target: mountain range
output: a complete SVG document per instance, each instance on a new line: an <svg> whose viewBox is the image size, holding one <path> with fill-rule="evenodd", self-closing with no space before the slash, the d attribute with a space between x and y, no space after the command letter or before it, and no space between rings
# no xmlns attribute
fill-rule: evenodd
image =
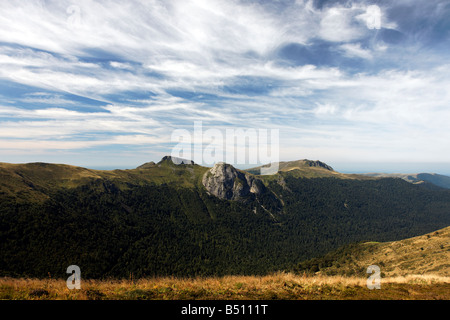
<svg viewBox="0 0 450 320"><path fill-rule="evenodd" d="M368 173L364 175L374 177L389 178L400 178L408 182L416 184L425 183L430 183L439 187L450 189L450 177L434 173L417 173L409 174L387 173Z"/></svg>
<svg viewBox="0 0 450 320"><path fill-rule="evenodd" d="M226 163L218 163L211 168L198 165L191 161L167 156L157 163L150 162L129 170L96 170L60 164L39 163L19 164L0 163L0 275L40 277L48 276L65 277L65 270L70 265L77 265L81 268L83 276L92 278L169 275L187 276L194 275L261 274L282 270L295 270L302 262L322 256L343 246L363 241L395 241L428 233L450 225L450 190L428 183L412 183L401 178L339 173L323 162L308 160L279 162L279 171L271 175L259 175L261 167L241 171Z"/></svg>

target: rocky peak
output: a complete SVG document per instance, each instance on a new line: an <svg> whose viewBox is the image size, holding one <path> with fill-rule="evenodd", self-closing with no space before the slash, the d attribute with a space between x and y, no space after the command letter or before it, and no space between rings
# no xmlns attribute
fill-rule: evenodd
<svg viewBox="0 0 450 320"><path fill-rule="evenodd" d="M158 164L166 163L180 165L178 164L193 165L195 164L194 161L180 158L176 157L168 156L164 156Z"/></svg>
<svg viewBox="0 0 450 320"><path fill-rule="evenodd" d="M257 195L266 191L264 184L262 182L251 175L238 170L229 164L221 163L217 163L215 166L206 172L203 177L202 182L207 191L221 199L234 200L238 200L253 199Z"/></svg>
<svg viewBox="0 0 450 320"><path fill-rule="evenodd" d="M326 169L330 171L334 171L334 169L330 166L325 163L322 162L317 160L316 161L312 160L308 160L306 159L304 160L303 160L305 164L306 165L310 167L320 167Z"/></svg>

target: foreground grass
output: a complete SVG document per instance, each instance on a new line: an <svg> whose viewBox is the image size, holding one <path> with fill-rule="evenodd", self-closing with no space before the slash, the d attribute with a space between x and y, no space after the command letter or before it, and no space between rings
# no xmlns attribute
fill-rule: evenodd
<svg viewBox="0 0 450 320"><path fill-rule="evenodd" d="M281 273L267 276L233 276L183 279L169 277L142 279L134 281L122 280L82 280L80 290L68 290L65 280L47 279L28 279L0 278L0 299L13 300L163 300L314 300L322 299L329 300L346 300L350 299L365 300L370 299L383 300L387 299L404 300L420 300L439 299L450 300L450 277L428 276L416 276L389 278L382 278L381 283L381 289L368 290L365 278L333 276L301 276L288 273Z"/></svg>

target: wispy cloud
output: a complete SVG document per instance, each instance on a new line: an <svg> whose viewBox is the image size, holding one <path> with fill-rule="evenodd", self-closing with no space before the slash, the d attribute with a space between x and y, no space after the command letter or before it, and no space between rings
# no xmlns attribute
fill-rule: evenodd
<svg viewBox="0 0 450 320"><path fill-rule="evenodd" d="M372 54L369 50L362 48L360 43L354 43L356 44L350 43L346 43L348 44L344 44L339 47L343 51L345 56L350 57L350 58L357 57L365 59L371 59L373 58Z"/></svg>
<svg viewBox="0 0 450 320"><path fill-rule="evenodd" d="M250 127L280 129L282 157L294 159L316 156L327 162L376 158L381 161L393 157L404 160L440 158L450 162L448 143L442 137L448 136L448 125L450 96L447 89L450 84L447 47L449 26L445 18L450 9L445 1L378 1L380 23L373 25L372 1L333 2L321 1L270 2L197 0L181 1L73 1L37 0L18 3L4 1L0 3L0 82L0 123L0 152L13 155L15 150L34 150L41 152L72 151L78 154L111 146L116 158L129 153L128 147L143 148L135 151L148 156L147 147L159 150L151 154L164 154L170 150L170 131L179 128L192 128L194 121L204 121L205 128ZM23 159L32 159L28 153Z"/></svg>

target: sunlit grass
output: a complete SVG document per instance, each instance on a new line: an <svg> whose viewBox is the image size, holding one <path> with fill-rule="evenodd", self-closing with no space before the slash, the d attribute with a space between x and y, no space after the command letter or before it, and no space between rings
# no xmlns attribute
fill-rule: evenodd
<svg viewBox="0 0 450 320"><path fill-rule="evenodd" d="M134 280L82 280L80 290L68 290L65 279L26 279L0 278L0 299L15 300L104 300L108 299L119 300L139 300L143 299L164 300L193 300L197 299L206 300L265 300L338 299L450 299L450 277L427 275L414 275L402 277L382 278L380 290L369 290L366 285L366 278L335 276L314 276L298 275L290 273L279 273L265 276L235 276L184 278L166 277L149 278Z"/></svg>

